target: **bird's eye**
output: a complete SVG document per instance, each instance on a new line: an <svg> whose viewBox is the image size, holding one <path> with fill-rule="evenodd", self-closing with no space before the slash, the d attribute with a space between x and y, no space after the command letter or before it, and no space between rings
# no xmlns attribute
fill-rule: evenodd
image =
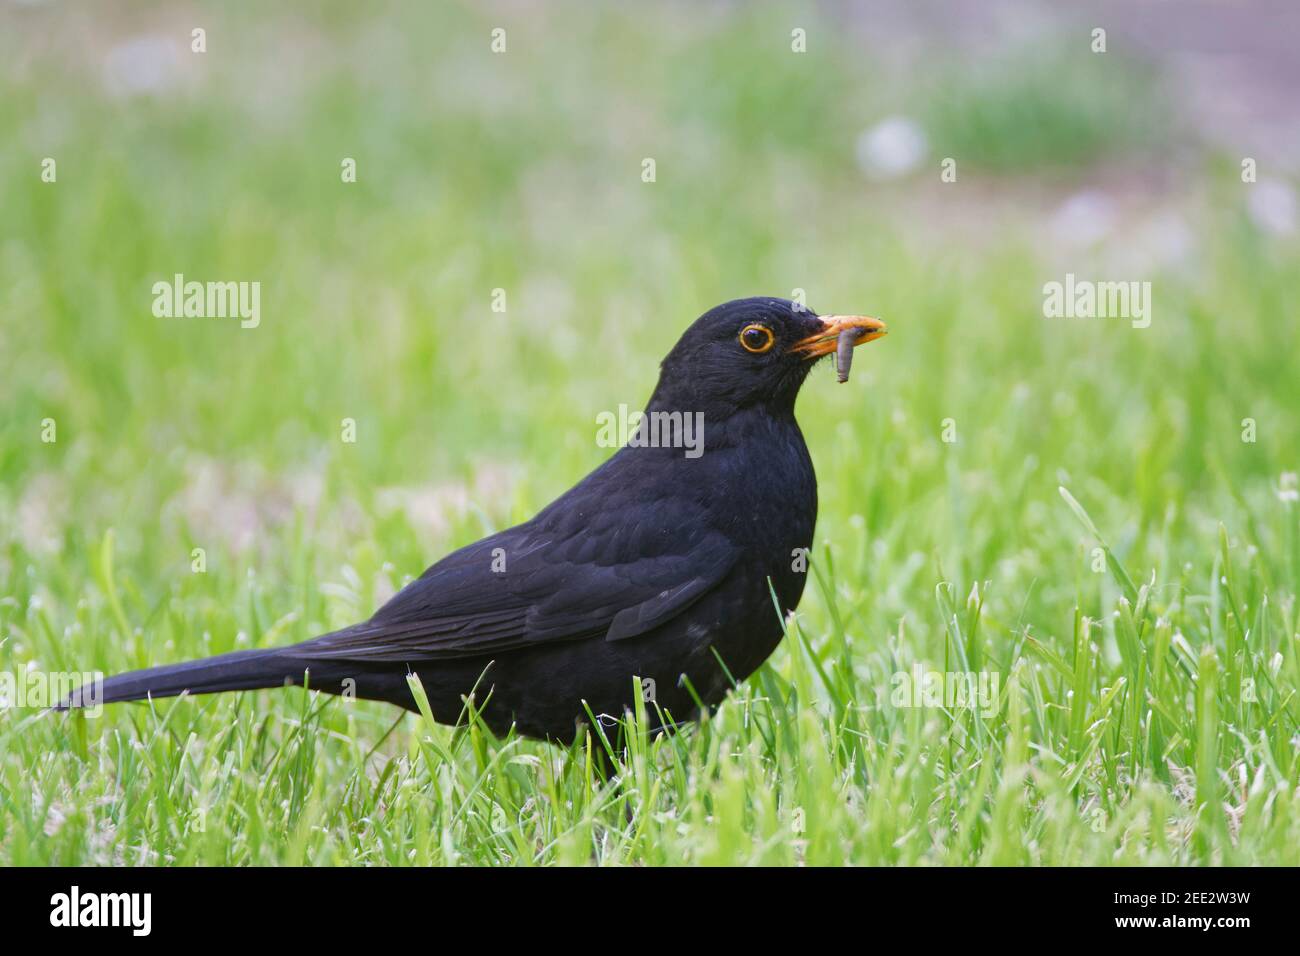
<svg viewBox="0 0 1300 956"><path fill-rule="evenodd" d="M752 324L745 327L741 332L739 338L740 344L749 352L759 354L767 352L772 346L774 342L774 334L769 328L758 324Z"/></svg>

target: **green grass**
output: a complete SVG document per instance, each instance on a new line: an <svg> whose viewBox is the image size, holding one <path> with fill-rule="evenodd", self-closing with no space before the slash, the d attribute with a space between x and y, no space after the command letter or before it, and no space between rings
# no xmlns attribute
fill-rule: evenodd
<svg viewBox="0 0 1300 956"><path fill-rule="evenodd" d="M811 56L790 55L788 12L585 14L575 7L541 19L503 11L510 53L488 53L489 20L460 8L337 10L318 23L272 18L237 4L209 19L209 53L179 53L180 91L123 99L103 90L99 66L108 48L142 30L190 30L135 10L105 22L89 11L10 10L0 38L0 209L0 672L115 670L291 641L356 620L446 551L532 514L609 454L595 445L596 414L648 396L659 359L694 315L732 296L806 289L814 309L881 314L892 335L862 350L845 387L824 367L808 381L798 409L818 471L821 512L809 589L780 649L707 723L673 739L633 740L613 781L596 777L590 753L442 726L383 707L291 690L110 707L97 719L0 708L0 863L586 864L591 863L1300 864L1299 505L1278 491L1300 452L1293 304L1300 299L1296 244L1258 236L1240 214L1245 186L1206 167L1184 209L1197 238L1189 269L1113 277L1154 282L1154 324L1042 318L1041 285L1065 272L1025 227L998 226L980 244L921 242L934 229L899 212L887 187L866 188L852 166L856 133L886 110L859 42L808 15ZM151 283L179 271L192 278L261 280L263 324L151 317ZM992 711L894 705L893 680L915 664L998 676ZM1001 122L968 127L972 151L1001 161ZM1063 98L1088 103L1085 66ZM359 183L339 183L343 156L358 159ZM1053 130L1027 159L1060 155ZM39 181L42 157L58 159L58 183ZM658 182L639 181L644 156L657 158ZM341 419L356 419L358 442L340 441ZM191 572L191 549L206 549L207 573ZM509 295L504 316L489 308L496 287ZM44 418L56 420L57 442L40 441Z"/></svg>
<svg viewBox="0 0 1300 956"><path fill-rule="evenodd" d="M1068 32L1058 40L1038 39L991 56L986 52L943 65L929 85L922 110L928 133L942 156L961 157L962 168L993 170L1013 177L1032 169L1044 172L1077 171L1101 160L1152 163L1171 148L1170 136L1176 135L1168 101L1149 64L1122 52L1091 53L1090 30Z"/></svg>

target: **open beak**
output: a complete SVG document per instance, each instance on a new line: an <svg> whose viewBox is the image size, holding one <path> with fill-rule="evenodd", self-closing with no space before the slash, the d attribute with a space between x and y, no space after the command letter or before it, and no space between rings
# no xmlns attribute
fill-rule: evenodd
<svg viewBox="0 0 1300 956"><path fill-rule="evenodd" d="M794 343L791 350L811 360L836 352L841 334L845 332L856 332L856 339L852 342L854 347L884 336L888 332L885 324L878 319L866 316L834 315L820 316L822 328L811 335Z"/></svg>

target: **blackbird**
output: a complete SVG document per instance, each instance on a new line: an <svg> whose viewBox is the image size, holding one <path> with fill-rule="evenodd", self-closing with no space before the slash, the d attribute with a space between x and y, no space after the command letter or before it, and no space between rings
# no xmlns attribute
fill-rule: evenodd
<svg viewBox="0 0 1300 956"><path fill-rule="evenodd" d="M761 297L731 301L710 310L693 323L663 360L659 379L636 432L623 448L530 520L450 553L395 595L367 621L289 647L248 650L118 675L103 681L95 703L295 685L417 709L407 675L418 674L435 720L452 724L464 718L467 699L492 730L569 743L592 715L603 722L626 714L640 693L658 727L670 727L720 703L732 685L758 669L784 633L772 596L784 615L795 608L805 587L805 550L812 544L817 507L814 468L793 411L797 394L816 359L885 334L883 322L864 316L820 316L785 299ZM687 450L679 446L690 422L703 424ZM91 703L75 693L62 708Z"/></svg>

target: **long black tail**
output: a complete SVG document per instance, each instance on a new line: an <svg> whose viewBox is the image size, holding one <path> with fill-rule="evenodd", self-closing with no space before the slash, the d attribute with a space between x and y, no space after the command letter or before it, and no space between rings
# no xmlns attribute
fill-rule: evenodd
<svg viewBox="0 0 1300 956"><path fill-rule="evenodd" d="M74 692L55 708L61 710L98 704L178 696L184 693L196 694L278 687L288 684L302 685L307 671L309 686L337 693L338 675L326 672L339 670L337 665L318 662L309 663L286 652L290 648L273 648L232 652L214 657L119 674L106 679L100 684L85 685Z"/></svg>

